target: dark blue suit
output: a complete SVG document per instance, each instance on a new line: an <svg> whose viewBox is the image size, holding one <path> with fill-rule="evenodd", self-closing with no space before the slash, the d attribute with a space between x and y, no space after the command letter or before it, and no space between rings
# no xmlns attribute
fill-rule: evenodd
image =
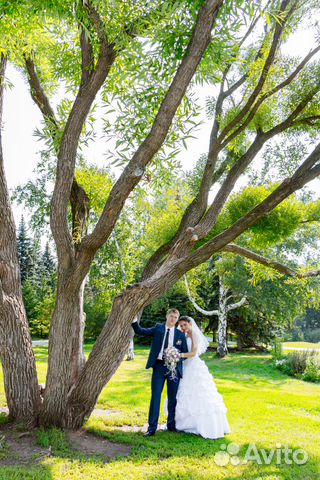
<svg viewBox="0 0 320 480"><path fill-rule="evenodd" d="M153 368L152 381L152 395L150 405L148 423L149 421L149 431L155 432L157 428L160 409L161 396L165 381L167 380L168 412L167 426L169 430L175 430L175 415L176 399L180 378L182 378L182 360L178 361L177 368L178 379L172 381L169 377L169 371L162 361L157 358L160 352L163 342L166 329L166 324L157 324L153 327L149 328L143 328L136 322L132 324L135 333L140 335L153 337L153 339L146 368ZM180 352L186 353L188 351L185 334L175 327L174 334L173 346L177 348Z"/></svg>

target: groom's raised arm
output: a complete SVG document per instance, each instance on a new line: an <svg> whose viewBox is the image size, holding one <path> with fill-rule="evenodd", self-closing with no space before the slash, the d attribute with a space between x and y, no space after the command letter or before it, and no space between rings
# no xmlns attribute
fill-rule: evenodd
<svg viewBox="0 0 320 480"><path fill-rule="evenodd" d="M136 318L135 319L132 324L132 327L135 333L139 335L146 336L153 336L155 331L155 327L146 328L140 327L140 326Z"/></svg>

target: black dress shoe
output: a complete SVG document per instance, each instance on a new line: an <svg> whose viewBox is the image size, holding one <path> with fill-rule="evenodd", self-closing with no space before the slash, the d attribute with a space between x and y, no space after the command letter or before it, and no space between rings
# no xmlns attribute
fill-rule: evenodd
<svg viewBox="0 0 320 480"><path fill-rule="evenodd" d="M148 431L142 436L147 437L149 437L154 436L156 432L154 431Z"/></svg>

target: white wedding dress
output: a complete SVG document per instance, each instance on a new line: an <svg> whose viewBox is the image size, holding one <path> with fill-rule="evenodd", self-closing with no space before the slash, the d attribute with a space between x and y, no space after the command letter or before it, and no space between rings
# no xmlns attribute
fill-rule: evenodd
<svg viewBox="0 0 320 480"><path fill-rule="evenodd" d="M183 377L180 381L177 395L176 416L175 414L176 428L185 432L200 435L205 438L212 439L222 438L226 434L230 433L230 428L226 415L227 409L224 403L222 396L217 390L214 380L205 362L197 354L193 357L183 361ZM187 338L188 351L192 351L192 343L191 338ZM167 409L165 404L165 411Z"/></svg>

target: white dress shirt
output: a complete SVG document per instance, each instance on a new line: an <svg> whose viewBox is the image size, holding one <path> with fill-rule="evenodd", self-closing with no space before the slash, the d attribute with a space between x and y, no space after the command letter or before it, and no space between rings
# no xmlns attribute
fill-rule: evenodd
<svg viewBox="0 0 320 480"><path fill-rule="evenodd" d="M168 347L172 347L173 345L174 337L174 333L175 327L172 327L170 328L165 325L165 332L161 349L157 358L160 360L164 359L163 358L163 353L165 340L168 328L169 328L169 334L168 343Z"/></svg>

